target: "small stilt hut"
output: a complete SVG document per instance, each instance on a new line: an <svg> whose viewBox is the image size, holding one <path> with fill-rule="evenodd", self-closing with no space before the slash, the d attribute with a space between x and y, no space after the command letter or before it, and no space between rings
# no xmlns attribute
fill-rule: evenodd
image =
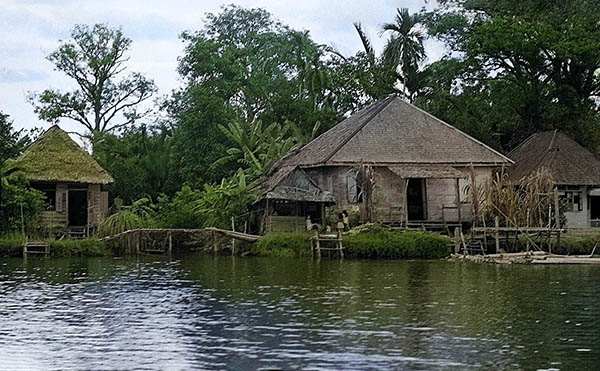
<svg viewBox="0 0 600 371"><path fill-rule="evenodd" d="M330 192L325 192L307 175L305 171L295 166L287 166L279 169L272 177L260 179L255 186L262 194L261 198L253 207L254 213L259 219L254 224L259 224L259 233L301 231L306 229L306 220L308 216L313 224L322 224L325 219L325 207L335 204L335 200Z"/></svg>
<svg viewBox="0 0 600 371"><path fill-rule="evenodd" d="M550 172L557 193L565 207L566 228L593 228L600 227L600 161L596 156L565 134L555 130L534 134L523 142L508 155L515 160L515 165L510 169L509 174L512 181L516 183L529 175L544 169Z"/></svg>
<svg viewBox="0 0 600 371"><path fill-rule="evenodd" d="M53 126L46 131L19 156L16 161L16 166L29 180L32 187L44 193L46 197L46 210L43 214L43 221L52 230L65 232L74 237L82 237L94 232L99 224L106 218L108 211L108 193L103 187L113 182L113 178L94 160L92 156L71 139L68 134L57 126Z"/></svg>

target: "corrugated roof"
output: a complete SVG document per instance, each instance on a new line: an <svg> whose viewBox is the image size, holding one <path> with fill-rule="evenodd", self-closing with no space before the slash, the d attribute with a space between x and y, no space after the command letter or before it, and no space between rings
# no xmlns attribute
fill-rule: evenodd
<svg viewBox="0 0 600 371"><path fill-rule="evenodd" d="M515 162L509 171L511 180L517 181L543 168L547 169L552 175L555 184L568 185L600 185L600 162L592 153L563 133L556 131L547 131L534 134L512 151L509 155Z"/></svg>
<svg viewBox="0 0 600 371"><path fill-rule="evenodd" d="M113 183L113 179L93 158L90 154L85 151L71 139L67 133L55 125L48 129L19 156L16 161L16 167L25 173L30 181L105 184Z"/></svg>
<svg viewBox="0 0 600 371"><path fill-rule="evenodd" d="M390 96L373 104L351 116L303 147L295 154L283 160L281 166L298 165L302 166L334 164L361 163L386 164L403 163L424 164L511 164L512 160L448 124L395 96Z"/></svg>

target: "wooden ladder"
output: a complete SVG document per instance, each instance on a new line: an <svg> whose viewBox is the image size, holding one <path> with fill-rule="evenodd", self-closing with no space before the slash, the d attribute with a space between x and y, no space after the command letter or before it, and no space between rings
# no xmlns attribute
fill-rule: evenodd
<svg viewBox="0 0 600 371"><path fill-rule="evenodd" d="M318 259L322 258L321 257L321 251L335 251L339 252L339 257L343 259L344 255L344 248L342 242L342 233L343 232L339 231L335 234L321 234L317 231L315 231L315 235L311 238L311 251L313 258L316 253ZM335 243L335 247L321 247L322 242L328 243L333 242Z"/></svg>

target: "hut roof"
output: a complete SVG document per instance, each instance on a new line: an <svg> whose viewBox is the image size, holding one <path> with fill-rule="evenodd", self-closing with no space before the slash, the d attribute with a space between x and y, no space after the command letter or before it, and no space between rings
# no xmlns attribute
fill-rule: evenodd
<svg viewBox="0 0 600 371"><path fill-rule="evenodd" d="M511 180L516 181L543 168L547 169L552 175L555 184L568 185L600 185L600 161L589 151L566 135L555 130L533 134L510 153L509 155L515 162L509 173Z"/></svg>
<svg viewBox="0 0 600 371"><path fill-rule="evenodd" d="M317 202L330 203L334 203L335 199L330 192L322 191L318 185L308 175L304 170L295 166L285 166L280 168L273 174L269 177L260 178L254 187L262 191L262 195L261 199L276 199Z"/></svg>
<svg viewBox="0 0 600 371"><path fill-rule="evenodd" d="M379 164L492 164L496 165L513 163L510 159L452 126L395 96L390 96L373 104L354 114L283 160L280 166L291 165L298 165L302 166L357 163L361 162Z"/></svg>
<svg viewBox="0 0 600 371"><path fill-rule="evenodd" d="M16 165L31 181L48 182L89 183L96 184L109 184L115 180L85 151L69 137L67 133L55 125L48 129L17 158Z"/></svg>

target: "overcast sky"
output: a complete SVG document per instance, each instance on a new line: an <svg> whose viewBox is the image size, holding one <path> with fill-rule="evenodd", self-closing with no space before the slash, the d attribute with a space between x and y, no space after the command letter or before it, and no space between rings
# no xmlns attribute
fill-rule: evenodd
<svg viewBox="0 0 600 371"><path fill-rule="evenodd" d="M121 26L125 35L133 40L129 70L143 73L156 82L161 95L168 94L180 84L176 71L177 59L181 54L183 45L178 36L183 30L197 30L202 28L206 12L219 12L220 6L232 3L246 7L259 7L267 10L283 23L299 30L308 30L316 42L333 46L346 55L351 55L362 48L352 23L359 20L380 52L384 43L378 32L382 23L394 21L396 7L407 7L414 13L426 5L431 8L433 1L415 0L252 0L221 1L200 0L1 0L0 12L0 111L10 115L16 128L49 127L49 124L38 120L26 98L28 91L41 91L49 87L67 90L74 88L73 83L59 72L53 71L53 65L44 58L57 47L59 39L68 40L70 31L75 24L107 23L112 26ZM439 45L428 42L426 48L430 59L438 59L443 51ZM81 131L77 125L64 119L60 124L64 129Z"/></svg>

